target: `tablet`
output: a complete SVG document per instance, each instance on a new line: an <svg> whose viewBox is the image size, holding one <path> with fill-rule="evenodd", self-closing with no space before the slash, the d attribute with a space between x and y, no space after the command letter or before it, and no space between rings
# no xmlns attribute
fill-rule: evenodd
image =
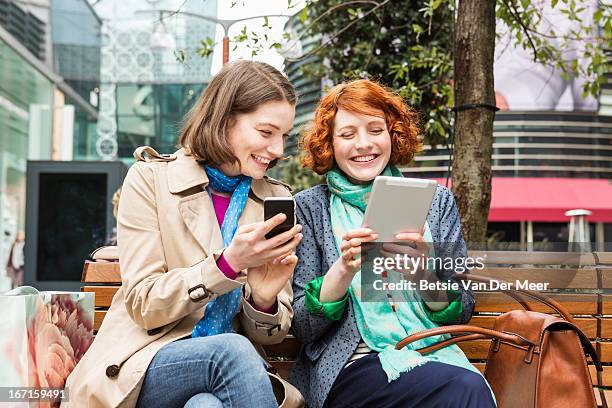
<svg viewBox="0 0 612 408"><path fill-rule="evenodd" d="M396 177L378 176L374 180L365 213L363 225L372 229L379 235L377 242L389 242L396 241L395 235L401 232L422 232L436 190L437 182L432 180Z"/></svg>

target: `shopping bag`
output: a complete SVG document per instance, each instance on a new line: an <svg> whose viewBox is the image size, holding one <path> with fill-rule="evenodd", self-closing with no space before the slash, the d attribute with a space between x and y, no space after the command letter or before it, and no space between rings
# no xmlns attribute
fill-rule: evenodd
<svg viewBox="0 0 612 408"><path fill-rule="evenodd" d="M9 403L11 407L59 407L59 398L67 396L50 390L63 389L66 379L93 341L94 293L72 292L39 291L31 287L23 286L0 295L0 383L2 398L1 406L5 403ZM22 402L25 397L29 400L29 404Z"/></svg>

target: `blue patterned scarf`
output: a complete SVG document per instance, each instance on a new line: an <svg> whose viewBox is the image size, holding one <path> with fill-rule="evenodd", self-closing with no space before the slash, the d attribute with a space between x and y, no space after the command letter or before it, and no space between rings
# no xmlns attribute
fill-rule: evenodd
<svg viewBox="0 0 612 408"><path fill-rule="evenodd" d="M209 187L223 193L232 193L229 205L222 224L221 230L224 246L229 246L238 226L238 220L246 205L252 181L251 177L241 175L234 177L228 177L218 169L205 165L204 167L209 179ZM206 305L204 315L196 324L192 332L192 337L199 337L232 332L232 327L231 323L239 308L241 299L241 288L237 288L218 297Z"/></svg>

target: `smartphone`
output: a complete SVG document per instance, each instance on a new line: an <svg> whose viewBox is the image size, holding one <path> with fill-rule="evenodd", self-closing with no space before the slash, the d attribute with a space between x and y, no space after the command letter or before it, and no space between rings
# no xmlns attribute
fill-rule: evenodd
<svg viewBox="0 0 612 408"><path fill-rule="evenodd" d="M287 217L285 221L272 229L265 237L269 239L275 236L291 229L295 224L295 202L293 197L268 197L264 199L264 220L267 220L280 213L284 213Z"/></svg>

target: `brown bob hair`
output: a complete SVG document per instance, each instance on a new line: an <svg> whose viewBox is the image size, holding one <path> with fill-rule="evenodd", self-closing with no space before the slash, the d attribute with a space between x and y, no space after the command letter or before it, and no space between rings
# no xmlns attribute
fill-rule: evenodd
<svg viewBox="0 0 612 408"><path fill-rule="evenodd" d="M303 154L301 161L302 165L321 175L332 169L335 164L333 146L333 135L334 119L339 108L360 114L375 116L380 116L382 111L391 139L392 149L389 164L394 165L406 165L412 161L414 154L420 150L420 143L418 139L419 127L419 119L418 114L409 108L400 96L389 89L373 81L362 79L341 84L334 87L319 103L315 112L314 123L303 135L300 144Z"/></svg>
<svg viewBox="0 0 612 408"><path fill-rule="evenodd" d="M238 60L225 65L211 81L187 115L184 121L179 140L180 146L186 149L199 161L215 165L219 165L223 163L238 163L238 160L230 150L227 138L227 130L232 124L233 114L248 113L255 111L259 105L272 101L286 101L292 105L296 103L296 94L293 86L285 76L271 65L261 62ZM270 165L270 168L276 163L276 159Z"/></svg>

